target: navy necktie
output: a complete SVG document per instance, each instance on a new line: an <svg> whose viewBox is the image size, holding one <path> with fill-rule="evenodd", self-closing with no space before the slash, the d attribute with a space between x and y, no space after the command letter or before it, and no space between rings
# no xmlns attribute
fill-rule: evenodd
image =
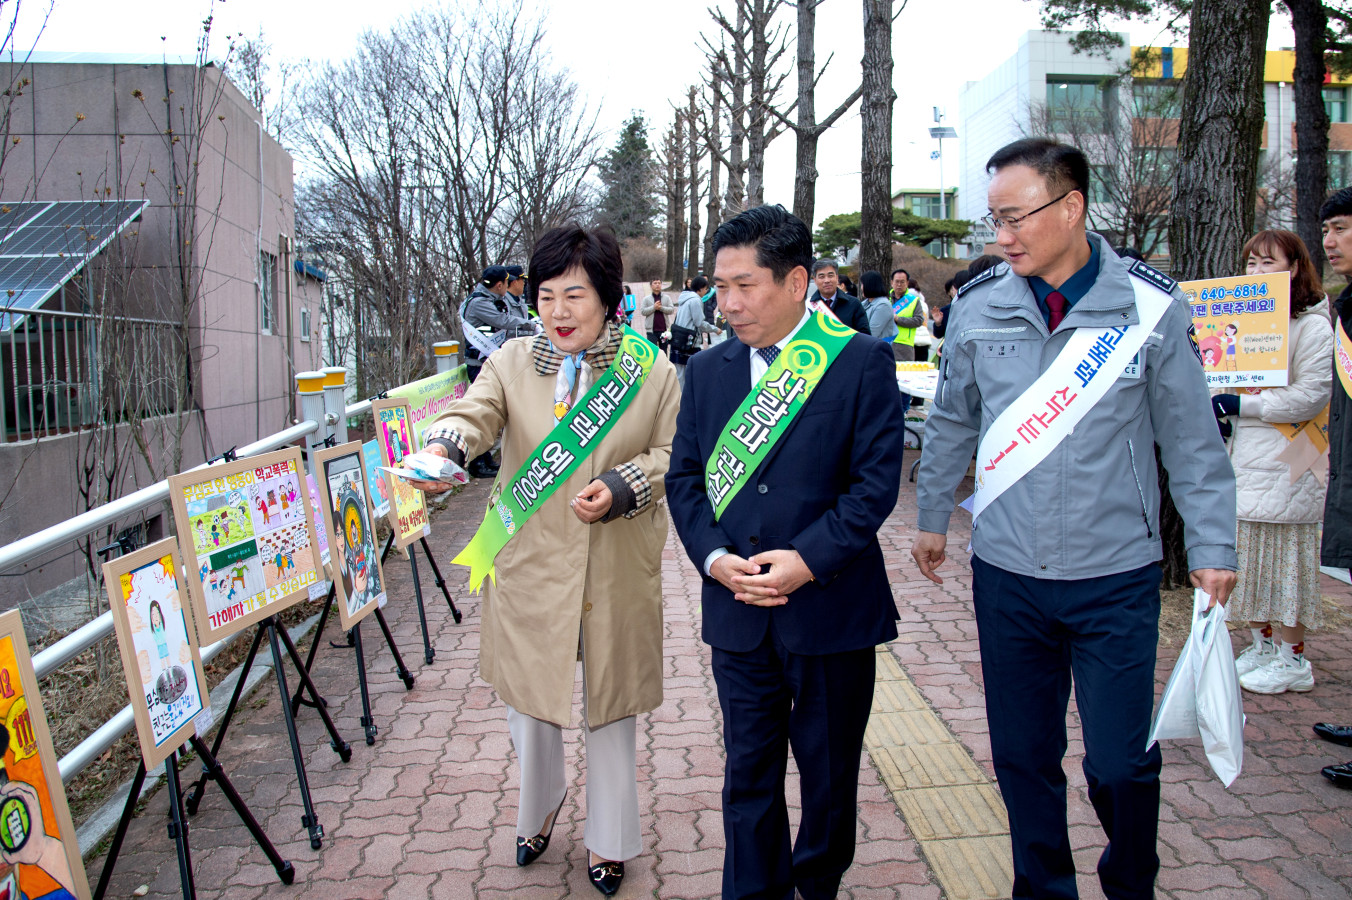
<svg viewBox="0 0 1352 900"><path fill-rule="evenodd" d="M772 345L767 347L757 349L756 352L765 362L767 367L773 364L780 353L780 348L776 345Z"/></svg>
<svg viewBox="0 0 1352 900"><path fill-rule="evenodd" d="M1068 305L1066 298L1059 291L1053 291L1046 298L1046 303L1050 314L1049 319L1049 329L1054 332L1064 318L1067 311Z"/></svg>

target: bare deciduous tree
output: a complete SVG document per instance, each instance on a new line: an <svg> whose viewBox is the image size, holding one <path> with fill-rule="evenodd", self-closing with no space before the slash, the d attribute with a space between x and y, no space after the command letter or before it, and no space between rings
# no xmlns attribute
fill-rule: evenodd
<svg viewBox="0 0 1352 900"><path fill-rule="evenodd" d="M689 216L685 274L687 278L693 278L700 273L700 231L699 205L702 195L700 182L701 166L704 154L697 126L701 115L696 102L698 90L694 85L688 89L688 105L686 111Z"/></svg>
<svg viewBox="0 0 1352 900"><path fill-rule="evenodd" d="M673 123L664 136L658 155L660 178L660 189L666 201L666 225L665 229L666 267L665 277L677 288L684 280L684 254L686 231L685 214L689 192L686 166L685 111L679 109L675 112Z"/></svg>
<svg viewBox="0 0 1352 900"><path fill-rule="evenodd" d="M339 263L334 281L349 308L339 312L356 326L359 392L404 382L424 370L428 335L443 330L462 338L459 304L483 267L525 255L542 232L569 219L588 219L596 203L588 179L596 168L599 150L595 114L587 110L567 74L553 68L543 46L543 24L525 13L521 0L492 7L467 2L421 11L385 33L366 33L352 60L316 71L305 88L306 129L301 150L320 174L304 187L310 241Z"/></svg>
<svg viewBox="0 0 1352 900"><path fill-rule="evenodd" d="M892 111L896 96L892 86L893 62L891 44L894 0L863 0L864 34L862 121L860 270L884 271L891 259L891 225Z"/></svg>
<svg viewBox="0 0 1352 900"><path fill-rule="evenodd" d="M797 138L793 213L812 229L815 216L815 189L818 172L816 167L817 149L820 137L840 119L861 97L864 89L862 83L821 122L816 121L815 90L834 54L817 71L815 60L815 36L816 10L825 0L800 0L797 4L797 119L794 123L772 106L771 113L786 126L793 129Z"/></svg>

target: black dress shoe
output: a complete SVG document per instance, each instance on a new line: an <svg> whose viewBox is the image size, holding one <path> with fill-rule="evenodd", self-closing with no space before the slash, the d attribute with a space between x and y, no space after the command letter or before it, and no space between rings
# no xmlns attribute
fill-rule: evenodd
<svg viewBox="0 0 1352 900"><path fill-rule="evenodd" d="M474 462L469 466L467 471L472 477L479 478L495 478L499 471L499 467L497 464Z"/></svg>
<svg viewBox="0 0 1352 900"><path fill-rule="evenodd" d="M1320 772L1336 786L1346 789L1352 789L1352 762L1324 767Z"/></svg>
<svg viewBox="0 0 1352 900"><path fill-rule="evenodd" d="M601 894L607 897L614 896L620 888L625 872L624 863L616 861L604 861L590 866L588 872L591 882Z"/></svg>
<svg viewBox="0 0 1352 900"><path fill-rule="evenodd" d="M516 842L517 866L526 866L532 863L542 855L548 847L553 828L557 823L563 803L567 795L566 790L564 796L554 814L548 829L540 834L527 838L517 837Z"/></svg>
<svg viewBox="0 0 1352 900"><path fill-rule="evenodd" d="M1313 726L1314 731L1321 739L1345 746L1352 746L1352 726L1318 723Z"/></svg>

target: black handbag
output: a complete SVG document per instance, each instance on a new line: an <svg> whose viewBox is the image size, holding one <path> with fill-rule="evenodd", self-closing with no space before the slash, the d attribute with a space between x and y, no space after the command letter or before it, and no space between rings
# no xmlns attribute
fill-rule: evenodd
<svg viewBox="0 0 1352 900"><path fill-rule="evenodd" d="M670 346L673 351L682 354L691 354L697 349L698 339L698 333L694 330L673 324L670 328L671 337Z"/></svg>

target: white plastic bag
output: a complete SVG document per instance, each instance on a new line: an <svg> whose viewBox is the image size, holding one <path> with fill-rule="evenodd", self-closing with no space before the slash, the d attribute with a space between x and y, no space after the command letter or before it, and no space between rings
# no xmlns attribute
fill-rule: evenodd
<svg viewBox="0 0 1352 900"><path fill-rule="evenodd" d="M1191 632L1163 693L1151 729L1148 746L1159 740L1201 737L1209 762L1218 777L1228 788L1242 768L1244 719L1241 694L1226 622L1228 617L1225 608L1219 604L1209 610L1210 597L1199 589L1194 594L1194 611Z"/></svg>

